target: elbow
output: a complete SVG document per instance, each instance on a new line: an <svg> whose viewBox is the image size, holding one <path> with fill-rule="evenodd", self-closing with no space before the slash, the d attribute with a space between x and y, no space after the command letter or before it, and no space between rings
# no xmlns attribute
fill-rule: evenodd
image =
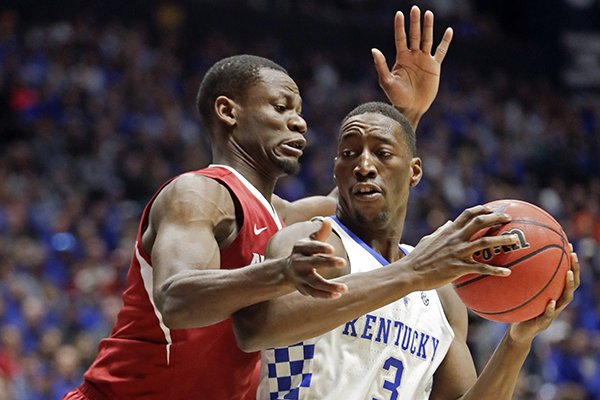
<svg viewBox="0 0 600 400"><path fill-rule="evenodd" d="M184 329L196 327L201 327L199 326L193 326L190 322L190 313L186 306L182 301L178 301L175 297L170 295L167 288L163 286L154 291L153 297L155 306L160 315L163 324L167 326L170 329Z"/></svg>
<svg viewBox="0 0 600 400"><path fill-rule="evenodd" d="M240 350L250 353L262 350L269 347L274 347L269 345L267 338L262 333L259 325L252 320L243 316L241 311L234 314L232 319L233 321L233 329L237 344Z"/></svg>
<svg viewBox="0 0 600 400"><path fill-rule="evenodd" d="M236 340L238 348L244 352L249 353L255 352L263 350L263 347L260 346L259 341L255 337L244 335L238 335L236 332Z"/></svg>

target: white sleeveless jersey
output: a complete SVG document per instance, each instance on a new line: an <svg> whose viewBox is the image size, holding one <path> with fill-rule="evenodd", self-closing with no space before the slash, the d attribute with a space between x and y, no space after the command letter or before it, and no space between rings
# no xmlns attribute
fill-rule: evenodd
<svg viewBox="0 0 600 400"><path fill-rule="evenodd" d="M433 290L412 293L397 301L346 323L323 335L291 346L262 351L261 379L257 399L373 400L413 400L428 399L432 388L434 373L444 358L454 337L454 333L444 313L437 292ZM352 273L367 271L377 268L385 268L387 261L333 217L331 221L333 229L341 238L348 256ZM412 250L411 246L399 245L405 255Z"/></svg>

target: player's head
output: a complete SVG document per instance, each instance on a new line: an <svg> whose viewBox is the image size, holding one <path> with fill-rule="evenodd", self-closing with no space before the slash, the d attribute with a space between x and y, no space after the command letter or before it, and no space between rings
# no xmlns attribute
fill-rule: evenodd
<svg viewBox="0 0 600 400"><path fill-rule="evenodd" d="M260 72L263 68L267 68L280 71L287 74L286 70L278 64L268 59L253 55L242 54L228 57L220 60L213 65L206 73L201 83L197 96L196 102L198 110L203 121L209 130L215 116L215 100L220 96L225 96L235 99L241 99L246 95L248 88L260 80Z"/></svg>
<svg viewBox="0 0 600 400"><path fill-rule="evenodd" d="M272 61L261 57L250 55L236 55L219 61L209 69L202 82L197 97L197 106L213 142L213 156L217 147L217 152L240 152L242 157L246 157L266 174L280 175L295 172L299 165L298 159L305 144L304 134L307 130L306 123L300 115L302 102L297 85L283 67Z"/></svg>
<svg viewBox="0 0 600 400"><path fill-rule="evenodd" d="M361 227L374 230L396 223L398 218L404 218L410 188L418 183L422 175L421 160L415 156L416 148L415 133L407 119L392 106L379 102L369 102L361 105L352 110L343 120L340 129L337 157L335 162L334 173L339 192L338 214L355 227Z"/></svg>
<svg viewBox="0 0 600 400"><path fill-rule="evenodd" d="M416 135L410 123L402 113L392 106L386 103L374 101L375 102L370 102L364 103L356 107L347 114L342 121L340 127L340 134L338 139L341 139L342 135L342 130L346 122L351 118L358 115L368 113L378 113L391 119L396 121L400 125L402 134L412 157L416 154Z"/></svg>

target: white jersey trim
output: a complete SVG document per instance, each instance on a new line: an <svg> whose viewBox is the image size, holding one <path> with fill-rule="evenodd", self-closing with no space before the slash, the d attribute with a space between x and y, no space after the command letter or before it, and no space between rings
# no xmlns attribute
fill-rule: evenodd
<svg viewBox="0 0 600 400"><path fill-rule="evenodd" d="M145 289L149 300L158 319L159 325L164 334L165 339L167 343L166 348L166 362L168 366L170 363L170 348L172 344L172 340L169 328L164 324L162 315L155 305L153 298L153 277L152 268L141 255L138 248L139 244L137 241L135 245L136 252L135 254L140 266L140 272Z"/></svg>

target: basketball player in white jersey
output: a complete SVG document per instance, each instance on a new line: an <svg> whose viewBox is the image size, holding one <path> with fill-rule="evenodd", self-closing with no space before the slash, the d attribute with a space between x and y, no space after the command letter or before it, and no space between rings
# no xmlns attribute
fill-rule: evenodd
<svg viewBox="0 0 600 400"><path fill-rule="evenodd" d="M511 399L520 368L529 352L533 338L550 324L572 299L579 282L579 267L575 253L571 253L573 268L568 273L562 298L550 301L544 314L529 321L511 325L486 367L478 378L466 343L468 322L466 309L448 284L457 277L476 270L482 273L507 274L508 270L477 264L471 255L479 249L513 243L514 237L490 237L468 242L471 236L485 226L507 222L510 218L482 206L471 208L420 241L416 247L400 245L410 188L418 183L422 175L421 160L415 156L415 135L406 118L392 107L383 103L366 103L351 111L341 124L335 174L339 195L336 216L292 225L275 235L268 246L267 257L280 257L291 252L293 243L313 232L312 238L328 241L334 250L333 254L347 261L346 275L338 280L347 284L348 292L339 299L326 301L306 298L296 293L256 305L237 313L235 321L238 340L244 350L263 349L258 399L317 399L321 400L384 399ZM454 256L447 257L452 248Z"/></svg>

